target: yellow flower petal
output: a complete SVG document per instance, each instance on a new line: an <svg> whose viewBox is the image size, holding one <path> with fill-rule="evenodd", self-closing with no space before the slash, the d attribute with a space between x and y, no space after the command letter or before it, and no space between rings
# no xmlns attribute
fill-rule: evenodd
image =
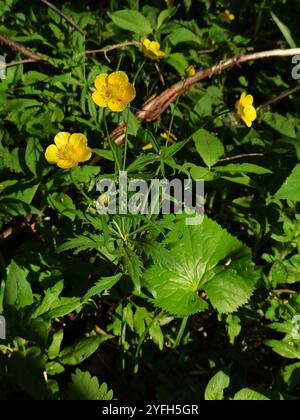
<svg viewBox="0 0 300 420"><path fill-rule="evenodd" d="M164 58L166 55L166 53L160 50L161 51L158 51L156 52L156 56L159 58Z"/></svg>
<svg viewBox="0 0 300 420"><path fill-rule="evenodd" d="M244 109L244 116L249 120L254 121L256 119L257 115L256 109L252 106L249 106Z"/></svg>
<svg viewBox="0 0 300 420"><path fill-rule="evenodd" d="M45 156L46 160L50 163L52 164L56 164L58 161L59 160L58 155L58 149L56 145L51 145L46 149Z"/></svg>
<svg viewBox="0 0 300 420"><path fill-rule="evenodd" d="M92 93L92 98L96 105L97 105L101 107L106 107L107 105L107 98L103 95L98 92L100 91L96 91Z"/></svg>
<svg viewBox="0 0 300 420"><path fill-rule="evenodd" d="M247 127L251 127L253 122L257 117L257 112L254 106L253 105L254 99L252 95L246 95L248 94L244 91L241 95L240 100L236 102L236 111L239 117L244 121L247 126Z"/></svg>
<svg viewBox="0 0 300 420"><path fill-rule="evenodd" d="M158 52L160 49L160 43L156 41L152 41L149 46L149 50L150 49L154 52Z"/></svg>
<svg viewBox="0 0 300 420"><path fill-rule="evenodd" d="M193 65L189 65L186 69L186 73L187 73L189 77L191 77L195 75L196 71L195 67Z"/></svg>
<svg viewBox="0 0 300 420"><path fill-rule="evenodd" d="M78 161L82 163L82 162L86 162L86 161L90 160L90 159L92 155L92 150L88 147L83 147L80 149L78 149L77 153L77 157Z"/></svg>
<svg viewBox="0 0 300 420"><path fill-rule="evenodd" d="M130 83L129 83L124 87L124 91L122 93L122 97L123 101L128 103L134 100L136 96L136 91L134 86Z"/></svg>
<svg viewBox="0 0 300 420"><path fill-rule="evenodd" d="M241 101L241 102L244 107L253 105L254 99L252 95L247 95L245 96L244 96L242 100Z"/></svg>
<svg viewBox="0 0 300 420"><path fill-rule="evenodd" d="M100 74L96 77L95 82L95 86L98 91L101 91L105 86L107 82L108 75L106 74Z"/></svg>
<svg viewBox="0 0 300 420"><path fill-rule="evenodd" d="M175 142L177 141L177 137L172 133L170 131L169 135L167 132L164 132L159 135L164 139L168 139L170 141Z"/></svg>
<svg viewBox="0 0 300 420"><path fill-rule="evenodd" d="M160 43L156 41L151 41L147 38L142 41L142 48L145 56L153 60L154 60L165 57L167 55L162 51L160 49Z"/></svg>
<svg viewBox="0 0 300 420"><path fill-rule="evenodd" d="M62 148L66 146L68 143L70 135L70 133L66 132L60 132L55 136L54 141L55 143L58 148Z"/></svg>
<svg viewBox="0 0 300 420"><path fill-rule="evenodd" d="M85 135L80 133L74 133L70 136L69 141L70 148L71 147L78 148L83 147L87 148L88 141Z"/></svg>
<svg viewBox="0 0 300 420"><path fill-rule="evenodd" d="M250 128L252 125L252 121L249 120L245 117L243 116L241 117L243 121L244 121L248 128Z"/></svg>
<svg viewBox="0 0 300 420"><path fill-rule="evenodd" d="M150 143L146 145L141 149L144 151L152 150L153 149L153 145Z"/></svg>
<svg viewBox="0 0 300 420"><path fill-rule="evenodd" d="M117 84L127 84L129 80L128 81L128 76L122 71L118 71L113 73L108 76L108 83L112 85Z"/></svg>
<svg viewBox="0 0 300 420"><path fill-rule="evenodd" d="M78 166L78 162L69 160L59 160L57 164L60 168L65 169L70 169L74 167Z"/></svg>
<svg viewBox="0 0 300 420"><path fill-rule="evenodd" d="M123 101L119 99L118 99L113 98L108 101L108 106L111 111L116 112L123 112L126 108L128 104L128 103Z"/></svg>
<svg viewBox="0 0 300 420"><path fill-rule="evenodd" d="M145 38L142 42L143 45L148 49L151 43L151 41L147 38Z"/></svg>

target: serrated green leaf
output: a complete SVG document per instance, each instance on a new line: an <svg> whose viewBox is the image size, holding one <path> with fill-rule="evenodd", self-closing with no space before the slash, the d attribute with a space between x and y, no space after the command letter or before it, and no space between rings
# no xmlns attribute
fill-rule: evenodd
<svg viewBox="0 0 300 420"><path fill-rule="evenodd" d="M132 251L128 248L124 248L123 253L124 253L123 260L125 268L133 283L136 289L136 290L140 291L141 287L140 277L141 277L142 262L138 255L134 252Z"/></svg>
<svg viewBox="0 0 300 420"><path fill-rule="evenodd" d="M120 273L116 275L111 277L106 277L102 278L96 282L94 286L90 289L86 293L83 298L83 301L86 301L92 297L96 295L98 295L107 290L110 290L114 285L118 283L123 274Z"/></svg>
<svg viewBox="0 0 300 420"><path fill-rule="evenodd" d="M186 226L184 221L175 223L174 231L169 234L166 240L167 246L177 260L176 264L170 264L163 268L153 266L147 270L144 275L145 285L153 293L155 305L175 315L186 316L207 309L208 304L200 295L203 290L207 293L212 304L220 313L231 313L248 301L254 289L257 276L252 263L249 249L241 242L228 233L213 221L205 217L203 223L198 226Z"/></svg>
<svg viewBox="0 0 300 420"><path fill-rule="evenodd" d="M300 359L300 344L290 342L290 343L282 341L271 339L269 340L265 340L265 345L270 346L273 350L274 351L283 357L291 359Z"/></svg>
<svg viewBox="0 0 300 420"><path fill-rule="evenodd" d="M108 390L107 386L104 382L99 388L99 383L97 377L91 377L90 372L84 372L77 368L75 374L72 374L72 381L70 384L69 383L66 400L83 401L105 401L113 399L113 392Z"/></svg>

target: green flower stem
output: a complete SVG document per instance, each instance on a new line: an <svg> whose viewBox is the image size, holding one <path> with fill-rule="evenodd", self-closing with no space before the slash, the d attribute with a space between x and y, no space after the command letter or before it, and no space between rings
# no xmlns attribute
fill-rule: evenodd
<svg viewBox="0 0 300 420"><path fill-rule="evenodd" d="M135 85L136 81L144 66L147 60L146 58L145 58L140 66L137 71L134 77L133 81L133 85Z"/></svg>
<svg viewBox="0 0 300 420"><path fill-rule="evenodd" d="M135 374L137 374L139 369L139 366L138 361L142 345L148 334L150 329L154 323L156 321L162 316L164 312L162 311L161 311L154 317L150 323L145 329L142 335L139 340L135 354L134 373Z"/></svg>
<svg viewBox="0 0 300 420"><path fill-rule="evenodd" d="M128 148L128 127L130 111L130 105L127 109L127 117L125 131L125 138L124 149L123 166L123 171L127 170L126 169L127 154Z"/></svg>
<svg viewBox="0 0 300 420"><path fill-rule="evenodd" d="M108 142L114 158L115 163L119 172L121 171L121 168L115 152L114 145L112 144L112 140L110 139L109 134L106 117L106 108L104 108L103 113L103 122L106 139Z"/></svg>
<svg viewBox="0 0 300 420"><path fill-rule="evenodd" d="M189 317L187 316L182 319L181 325L177 336L173 347L175 349L180 345L184 332L186 328L186 327Z"/></svg>

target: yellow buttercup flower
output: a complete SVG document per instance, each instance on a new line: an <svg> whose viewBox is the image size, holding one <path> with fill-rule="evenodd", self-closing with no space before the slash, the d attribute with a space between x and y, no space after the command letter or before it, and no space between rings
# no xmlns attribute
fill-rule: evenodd
<svg viewBox="0 0 300 420"><path fill-rule="evenodd" d="M236 110L239 117L244 121L247 126L247 127L251 127L253 122L257 117L257 112L253 104L254 99L252 95L248 95L244 92L243 92L240 98L236 103Z"/></svg>
<svg viewBox="0 0 300 420"><path fill-rule="evenodd" d="M169 132L164 132L159 135L162 137L162 138L172 142L176 142L177 140L177 138L173 133Z"/></svg>
<svg viewBox="0 0 300 420"><path fill-rule="evenodd" d="M142 42L142 48L145 56L153 60L157 60L165 57L166 56L165 52L161 51L159 42L155 41L150 41L149 39L145 38Z"/></svg>
<svg viewBox="0 0 300 420"><path fill-rule="evenodd" d="M71 134L67 132L59 132L54 139L55 144L51 145L47 148L45 153L45 157L48 162L52 164L57 164L61 168L65 169L69 169L75 167L80 163L88 161L92 155L92 150L88 146L88 142L86 136L82 134L78 133Z"/></svg>
<svg viewBox="0 0 300 420"><path fill-rule="evenodd" d="M129 81L128 77L125 73L121 71L117 71L109 75L105 74L99 74L96 78L95 83L96 91L92 95L92 99L98 106L103 107L108 107L111 111L116 112L121 112L125 110L127 106L136 96L136 91L134 86Z"/></svg>
<svg viewBox="0 0 300 420"><path fill-rule="evenodd" d="M235 16L234 14L229 11L231 10L226 9L225 11L221 13L221 19L223 22L230 23L234 20L235 20Z"/></svg>
<svg viewBox="0 0 300 420"><path fill-rule="evenodd" d="M185 70L188 76L191 77L195 75L196 73L196 71L195 66L191 65L190 65L185 69L187 70Z"/></svg>

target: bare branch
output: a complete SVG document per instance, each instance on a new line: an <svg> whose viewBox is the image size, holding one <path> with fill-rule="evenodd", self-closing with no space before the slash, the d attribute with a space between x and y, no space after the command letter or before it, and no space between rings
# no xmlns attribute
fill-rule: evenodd
<svg viewBox="0 0 300 420"><path fill-rule="evenodd" d="M141 122L145 121L150 122L158 119L161 115L176 99L180 95L186 92L199 82L205 79L210 78L216 74L247 62L278 57L289 57L297 55L300 55L300 48L294 49L278 49L253 53L235 57L222 61L215 65L202 71L197 72L194 76L188 78L180 81L165 90L157 96L143 104L142 111L137 112L136 117ZM111 134L111 138L115 140L116 144L121 145L124 141L125 136L124 134L125 124L121 123Z"/></svg>
<svg viewBox="0 0 300 420"><path fill-rule="evenodd" d="M70 17L66 15L59 9L54 5L48 1L46 0L41 0L41 2L48 6L50 8L54 11L64 19L75 29L84 36L86 35L85 31L82 30Z"/></svg>
<svg viewBox="0 0 300 420"><path fill-rule="evenodd" d="M33 61L41 61L46 59L26 48L22 45L12 40L6 36L0 34L0 42L1 42L7 45L12 49L19 52L25 57L32 60Z"/></svg>

